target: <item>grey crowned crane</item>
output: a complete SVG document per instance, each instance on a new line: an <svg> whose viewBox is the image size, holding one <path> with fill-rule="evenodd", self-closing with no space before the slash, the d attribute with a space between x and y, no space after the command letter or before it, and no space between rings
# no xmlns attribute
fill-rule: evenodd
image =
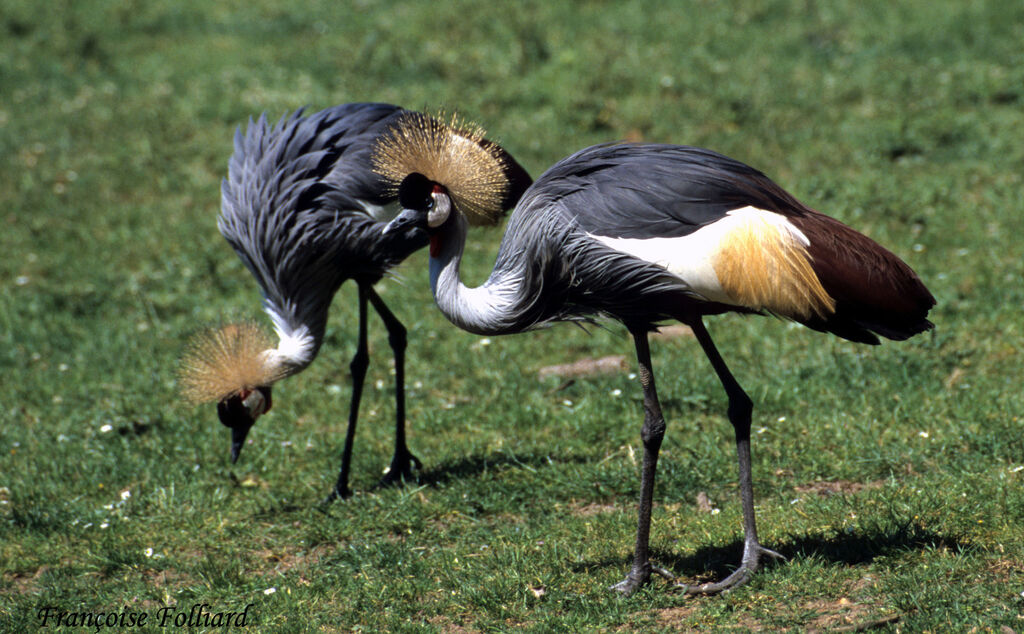
<svg viewBox="0 0 1024 634"><path fill-rule="evenodd" d="M779 556L759 543L755 522L750 452L751 401L725 364L703 324L703 316L730 312L772 314L860 343L877 344L879 335L899 341L934 327L926 317L935 300L915 273L895 255L855 230L802 204L757 170L709 150L682 146L647 144L609 144L584 149L553 165L525 192L510 217L491 275L483 285L469 289L460 281L459 268L467 233L467 214L478 214L480 192L469 192L451 178L453 169L432 169L430 156L443 156L454 139L434 122L414 115L404 118L400 131L382 137L372 159L380 172L398 185L402 213L386 227L386 236L423 228L430 236L430 280L438 308L456 325L473 333L491 335L521 332L556 321L610 318L622 322L634 338L645 413L641 436L644 448L636 541L631 571L614 589L628 595L647 582L653 572L672 580L670 572L651 565L648 549L652 499L657 460L666 426L657 395L647 336L664 320L678 320L690 327L728 395L728 417L735 430L745 545L740 566L721 582L685 587L687 593L716 593L742 584L758 569L762 556ZM468 165L466 172L480 172L481 165Z"/></svg>
<svg viewBox="0 0 1024 634"><path fill-rule="evenodd" d="M361 393L369 361L367 345L367 304L372 305L387 329L395 363L396 397L395 454L381 484L402 482L420 462L408 449L405 438L404 375L405 328L373 288L386 272L427 243L427 234L418 228L382 233L387 222L398 212L397 191L373 170L370 161L374 143L409 112L397 106L379 103L349 103L305 116L301 109L270 127L265 115L236 132L227 178L222 182L222 210L217 226L261 286L264 309L272 321L278 337L276 346L265 340L253 324L233 324L198 336L183 360L181 374L184 394L195 402L216 401L220 421L232 430L231 460L236 461L251 427L271 406L271 384L306 368L318 354L325 332L331 300L344 281L352 278L358 287L359 319L356 352L350 364L353 385L348 424L339 475L328 500L349 496L348 477ZM466 154L478 153L502 158L501 182L493 182L500 192L486 212L495 219L514 204L530 182L530 176L501 148L490 141L455 131L453 137Z"/></svg>

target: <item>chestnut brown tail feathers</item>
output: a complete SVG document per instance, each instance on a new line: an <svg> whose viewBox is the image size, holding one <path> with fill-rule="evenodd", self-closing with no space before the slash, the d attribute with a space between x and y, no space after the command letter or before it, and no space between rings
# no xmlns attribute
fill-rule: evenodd
<svg viewBox="0 0 1024 634"><path fill-rule="evenodd" d="M805 215L790 217L790 221L806 235L810 242L808 249L813 268L826 291L836 302L835 312L827 316L814 316L800 321L809 327L861 343L879 344L878 335L894 340L903 340L934 327L926 316L935 303L935 299L911 268L895 255L877 243L840 222L817 212L809 211Z"/></svg>

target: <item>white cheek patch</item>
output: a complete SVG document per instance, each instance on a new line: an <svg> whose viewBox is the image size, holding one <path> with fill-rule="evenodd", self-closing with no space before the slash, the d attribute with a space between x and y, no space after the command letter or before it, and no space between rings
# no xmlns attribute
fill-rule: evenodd
<svg viewBox="0 0 1024 634"><path fill-rule="evenodd" d="M432 195L434 201L434 205L428 213L428 227L433 228L441 226L448 218L451 208L451 201L449 197L442 193L436 193Z"/></svg>
<svg viewBox="0 0 1024 634"><path fill-rule="evenodd" d="M678 237L618 238L589 234L592 238L613 249L664 268L678 277L686 287L707 300L731 304L738 303L724 288L715 269L715 261L733 231L753 225L766 225L777 232L783 230L804 246L810 245L808 238L780 214L748 206L727 212L723 217L687 235Z"/></svg>
<svg viewBox="0 0 1024 634"><path fill-rule="evenodd" d="M266 404L266 400L263 395L259 390L252 390L249 395L241 401L248 411L253 419L263 414L267 411Z"/></svg>

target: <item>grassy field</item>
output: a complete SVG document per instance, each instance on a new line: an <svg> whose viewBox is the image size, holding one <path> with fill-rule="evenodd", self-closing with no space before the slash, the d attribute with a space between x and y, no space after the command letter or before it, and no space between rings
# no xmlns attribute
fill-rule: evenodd
<svg viewBox="0 0 1024 634"><path fill-rule="evenodd" d="M148 627L205 603L209 613L243 611L250 631L392 631L753 630L1024 631L1024 251L1021 240L1024 187L1024 6L1018 0L980 1L521 3L27 1L3 0L0 33L0 630L27 631L41 626L40 609L149 614ZM228 435L211 408L188 408L175 393L176 359L195 330L232 318L261 319L258 288L214 226L233 132L252 115L367 100L455 110L484 124L533 174L589 143L625 138L703 145L758 166L807 203L854 226L902 255L938 298L934 333L870 349L768 318L727 316L709 319L711 334L755 402L754 473L762 542L788 556L725 597L685 598L658 579L627 600L606 589L627 573L633 541L642 415L639 385L628 374L538 377L547 365L620 354L633 369L632 346L621 326L588 333L566 325L531 334L483 340L452 328L432 305L422 252L378 288L409 328L410 447L425 463L418 482L402 489L374 489L391 451L393 405L388 343L380 323L371 324L372 361L354 459L353 499L320 508L336 474L347 409L355 324L354 287L342 287L319 361L275 389L275 410L257 425L237 466L228 462ZM676 333L652 344L669 426L657 481L652 542L655 560L690 581L722 577L738 562L742 537L732 441L724 394L693 339ZM481 230L469 250L466 277L481 282L492 263L501 230Z"/></svg>

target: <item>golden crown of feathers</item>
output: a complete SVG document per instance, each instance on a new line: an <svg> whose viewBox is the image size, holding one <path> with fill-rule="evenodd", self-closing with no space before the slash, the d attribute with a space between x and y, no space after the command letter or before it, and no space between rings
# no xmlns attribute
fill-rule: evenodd
<svg viewBox="0 0 1024 634"><path fill-rule="evenodd" d="M180 362L178 376L180 391L187 400L195 404L212 401L220 401L245 391L272 384L286 374L285 367L271 363L265 352L271 347L271 340L255 323L241 323L228 325L202 332L192 338Z"/></svg>
<svg viewBox="0 0 1024 634"><path fill-rule="evenodd" d="M495 224L501 219L503 200L510 187L505 158L499 146L486 140L482 127L462 121L454 114L445 122L442 114L437 117L418 112L408 112L400 118L390 130L376 140L372 160L374 170L383 177L394 194L406 176L416 172L444 186L456 207L475 225Z"/></svg>

